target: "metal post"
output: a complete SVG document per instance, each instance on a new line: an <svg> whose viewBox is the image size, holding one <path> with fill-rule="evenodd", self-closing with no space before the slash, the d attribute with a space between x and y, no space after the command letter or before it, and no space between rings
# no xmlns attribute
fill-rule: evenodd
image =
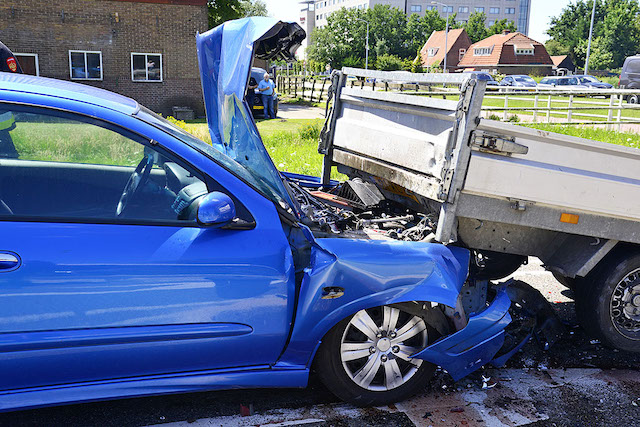
<svg viewBox="0 0 640 427"><path fill-rule="evenodd" d="M589 61L592 36L594 23L596 0L593 0L593 6L591 19L590 28L586 58L584 72L583 74L586 75L588 74Z"/></svg>
<svg viewBox="0 0 640 427"><path fill-rule="evenodd" d="M620 124L622 112L623 96L621 95L619 96L619 100L618 107L619 107L617 115L617 119L618 125L617 129L619 133L621 130L621 124Z"/></svg>
<svg viewBox="0 0 640 427"><path fill-rule="evenodd" d="M567 115L567 121L570 123L572 119L572 113L573 99L573 95L570 95L569 97L569 101Z"/></svg>
<svg viewBox="0 0 640 427"><path fill-rule="evenodd" d="M533 122L537 122L538 103L539 96L536 94L535 96L534 103Z"/></svg>
<svg viewBox="0 0 640 427"><path fill-rule="evenodd" d="M547 121L547 123L550 123L550 119L551 103L552 97L550 94L548 97L547 113L546 117Z"/></svg>
<svg viewBox="0 0 640 427"><path fill-rule="evenodd" d="M508 109L508 93L505 93L504 104L503 120L506 121L507 121Z"/></svg>
<svg viewBox="0 0 640 427"><path fill-rule="evenodd" d="M437 5L441 5L446 8L446 19L445 36L444 57L444 65L443 72L447 73L447 56L448 50L447 52L448 44L448 28L449 10L449 6L443 3L435 1L432 1L431 4Z"/></svg>
<svg viewBox="0 0 640 427"><path fill-rule="evenodd" d="M366 23L366 31L365 52L365 69L368 69L368 65L369 47L369 22L363 19L359 18L355 18L355 19Z"/></svg>
<svg viewBox="0 0 640 427"><path fill-rule="evenodd" d="M612 94L610 97L609 108L607 121L609 122L607 125L607 130L611 130L612 128L611 121L612 123L613 115L613 109L612 107L614 106L615 94Z"/></svg>

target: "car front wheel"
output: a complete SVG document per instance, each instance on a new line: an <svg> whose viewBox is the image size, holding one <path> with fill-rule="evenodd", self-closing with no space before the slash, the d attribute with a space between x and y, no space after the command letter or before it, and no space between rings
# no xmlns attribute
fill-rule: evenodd
<svg viewBox="0 0 640 427"><path fill-rule="evenodd" d="M628 103L631 104L637 104L639 103L639 99L638 95L632 95L628 97Z"/></svg>
<svg viewBox="0 0 640 427"><path fill-rule="evenodd" d="M324 338L316 358L316 369L321 380L329 390L341 399L359 406L380 405L387 404L405 399L421 390L434 373L436 366L420 359L411 359L411 355L423 349L441 335L432 327L414 310L405 311L401 306L383 306L370 309L362 310L338 323Z"/></svg>

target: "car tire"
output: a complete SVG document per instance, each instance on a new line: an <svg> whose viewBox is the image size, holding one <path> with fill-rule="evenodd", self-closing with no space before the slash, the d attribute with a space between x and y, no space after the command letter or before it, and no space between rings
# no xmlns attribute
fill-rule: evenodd
<svg viewBox="0 0 640 427"><path fill-rule="evenodd" d="M580 323L587 333L601 341L604 345L631 352L640 353L640 252L626 251L617 251L604 259L598 267L584 279L576 289L576 309Z"/></svg>
<svg viewBox="0 0 640 427"><path fill-rule="evenodd" d="M631 104L637 104L639 103L639 99L638 95L630 95L627 100L628 103Z"/></svg>
<svg viewBox="0 0 640 427"><path fill-rule="evenodd" d="M418 351L434 341L441 335L419 315L408 313L400 304L363 310L341 321L326 334L315 358L315 368L321 381L337 397L358 406L384 405L403 400L422 390L434 374L436 366L428 362L417 359L405 360L407 349ZM424 332L420 332L401 343L396 340L410 322L416 322L419 328L424 327ZM376 342L366 335L354 325L371 325L366 317L373 322L377 328ZM398 310L397 321L398 328L385 331L385 321L387 314L391 315L391 310ZM387 378L387 372L391 373L391 384ZM402 351L398 351L396 345L404 347ZM445 322L444 315L438 310ZM373 333L369 328L369 336Z"/></svg>

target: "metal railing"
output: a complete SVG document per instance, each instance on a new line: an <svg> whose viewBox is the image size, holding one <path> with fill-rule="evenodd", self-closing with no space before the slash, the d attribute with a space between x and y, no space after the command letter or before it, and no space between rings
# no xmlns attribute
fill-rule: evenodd
<svg viewBox="0 0 640 427"><path fill-rule="evenodd" d="M327 97L327 92L331 82L329 76L294 76L280 75L277 79L277 88L279 93L291 96L312 102L319 102L326 101Z"/></svg>

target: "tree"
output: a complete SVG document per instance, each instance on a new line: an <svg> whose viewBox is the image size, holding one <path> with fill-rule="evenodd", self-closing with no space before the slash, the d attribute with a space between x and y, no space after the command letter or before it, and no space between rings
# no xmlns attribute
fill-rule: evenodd
<svg viewBox="0 0 640 427"><path fill-rule="evenodd" d="M558 55L568 55L570 52L569 48L561 43L555 40L551 39L545 43L545 47L548 53L553 56Z"/></svg>
<svg viewBox="0 0 640 427"><path fill-rule="evenodd" d="M488 33L485 23L486 19L486 15L482 12L473 12L470 16L465 27L464 27L472 43L475 43L487 37Z"/></svg>
<svg viewBox="0 0 640 427"><path fill-rule="evenodd" d="M506 18L501 20L496 21L493 25L488 28L487 32L487 36L497 34L501 34L503 31L507 30L511 32L517 32L517 27L513 21L508 21Z"/></svg>
<svg viewBox="0 0 640 427"><path fill-rule="evenodd" d="M604 65L607 61L605 53L611 53L611 62L609 67L621 67L625 57L637 53L640 42L640 24L638 0L596 0L596 6L593 35L592 50L595 46L595 40L598 39L599 63ZM571 4L563 10L559 16L552 18L550 28L546 31L551 37L552 47L561 46L565 49L555 49L556 52L561 51L567 52L578 66L584 66L586 58L586 46L588 42L591 13L593 5L593 0L578 0L575 4Z"/></svg>
<svg viewBox="0 0 640 427"><path fill-rule="evenodd" d="M210 28L216 27L226 21L251 16L267 16L268 14L267 7L263 0L209 0L207 4L208 6L208 10L209 24Z"/></svg>
<svg viewBox="0 0 640 427"><path fill-rule="evenodd" d="M437 10L431 10L426 12L422 18L417 14L410 15L407 21L406 38L409 50L413 52L419 52L433 31L437 31L444 30L446 21L439 14Z"/></svg>
<svg viewBox="0 0 640 427"><path fill-rule="evenodd" d="M403 61L398 56L394 55L387 54L383 54L378 57L375 64L378 70L390 71L401 70L403 66Z"/></svg>
<svg viewBox="0 0 640 427"><path fill-rule="evenodd" d="M592 40L590 55L589 69L601 70L610 68L614 62L613 53L605 47L605 41L603 37L597 37ZM575 51L577 56L581 58L586 58L586 55L588 40L582 40L577 46Z"/></svg>

